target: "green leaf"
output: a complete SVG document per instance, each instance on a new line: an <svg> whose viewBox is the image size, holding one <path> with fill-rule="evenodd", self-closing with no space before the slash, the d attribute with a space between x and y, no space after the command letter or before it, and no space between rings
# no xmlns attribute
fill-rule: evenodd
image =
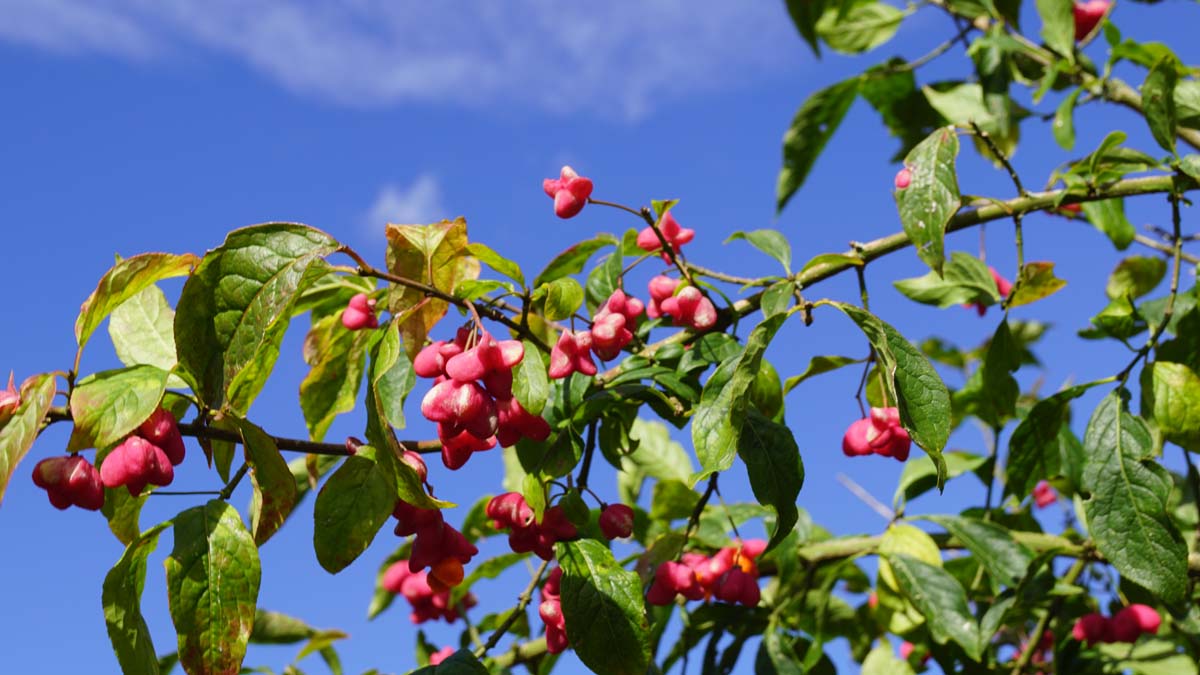
<svg viewBox="0 0 1200 675"><path fill-rule="evenodd" d="M480 262L469 253L466 220L460 217L427 225L388 225L386 231L388 246L386 259L389 273L422 282L452 296L460 282L477 279L480 271ZM409 358L413 359L426 342L429 332L445 315L449 307L448 302L429 296L420 289L395 285L389 293L389 309L397 322Z"/></svg>
<svg viewBox="0 0 1200 675"><path fill-rule="evenodd" d="M282 613L257 609L255 615L249 642L255 644L294 644L304 641L318 631L302 620Z"/></svg>
<svg viewBox="0 0 1200 675"><path fill-rule="evenodd" d="M790 308L792 299L797 287L793 281L785 280L773 284L763 291L760 306L765 318L785 312Z"/></svg>
<svg viewBox="0 0 1200 675"><path fill-rule="evenodd" d="M1113 672L1131 672L1137 675L1195 675L1198 671L1198 664L1190 654L1180 652L1175 642L1160 638L1143 638L1132 644L1119 643L1103 644L1097 646L1105 662L1112 664Z"/></svg>
<svg viewBox="0 0 1200 675"><path fill-rule="evenodd" d="M187 275L198 262L196 256L189 254L176 255L163 253L145 253L121 260L102 277L97 287L82 305L75 326L75 336L81 351L95 330L111 312L126 301L161 279Z"/></svg>
<svg viewBox="0 0 1200 675"><path fill-rule="evenodd" d="M809 378L836 370L848 365L862 363L866 360L843 356L816 356L811 358L808 365L801 374L788 378L784 383L783 390L785 394L790 392L797 386Z"/></svg>
<svg viewBox="0 0 1200 675"><path fill-rule="evenodd" d="M1082 477L1083 489L1091 495L1084 502L1090 532L1099 550L1123 577L1154 593L1164 602L1172 604L1184 601L1187 585L1187 546L1167 514L1167 504L1173 483L1168 472L1151 458L1154 446L1151 433L1144 422L1127 411L1119 392L1114 391L1099 404L1088 424L1083 443L1087 458Z"/></svg>
<svg viewBox="0 0 1200 675"><path fill-rule="evenodd" d="M127 545L136 540L141 532L139 523L141 510L148 496L144 495L137 497L130 495L127 489L122 486L115 489L105 488L104 501L101 508L101 512L108 521L109 529L122 544Z"/></svg>
<svg viewBox="0 0 1200 675"><path fill-rule="evenodd" d="M805 670L800 659L791 645L791 637L779 627L772 623L763 634L763 638L756 659L756 673L770 673L774 675L804 675Z"/></svg>
<svg viewBox="0 0 1200 675"><path fill-rule="evenodd" d="M960 207L961 202L956 173L956 159L959 149L959 143L954 128L948 126L935 131L911 151L905 159L904 164L912 174L909 187L894 192L903 228L915 247L919 258L937 273L942 274L945 227Z"/></svg>
<svg viewBox="0 0 1200 675"><path fill-rule="evenodd" d="M93 374L78 382L71 396L70 407L75 426L68 446L69 451L93 447L106 448L121 440L148 418L158 406L165 390L168 373L155 366L140 365Z"/></svg>
<svg viewBox="0 0 1200 675"><path fill-rule="evenodd" d="M894 58L887 62L868 69L860 83L859 92L879 114L891 135L900 139L900 147L892 161L899 161L934 129L943 124L942 116L931 107L924 93L916 87L916 80L912 68L906 67L904 59Z"/></svg>
<svg viewBox="0 0 1200 675"><path fill-rule="evenodd" d="M525 356L514 372L513 393L517 400L525 410L534 415L540 415L546 405L550 391L546 366L537 347L533 343L526 340L522 342L525 350Z"/></svg>
<svg viewBox="0 0 1200 675"><path fill-rule="evenodd" d="M820 56L819 44L816 29L816 24L821 17L826 6L828 0L786 0L787 9L800 35L810 47L815 55Z"/></svg>
<svg viewBox="0 0 1200 675"><path fill-rule="evenodd" d="M1033 558L1033 554L1026 548L1015 541L1005 528L979 519L957 516L946 516L934 515L923 517L940 525L950 534L959 540L979 561L984 568L1005 586L1014 586L1023 579Z"/></svg>
<svg viewBox="0 0 1200 675"><path fill-rule="evenodd" d="M1118 250L1123 250L1129 246L1136 236L1136 230L1124 214L1123 199L1118 198L1082 203L1082 212L1091 224L1107 236Z"/></svg>
<svg viewBox="0 0 1200 675"><path fill-rule="evenodd" d="M1054 262L1029 262L1023 266L1005 304L1009 308L1027 305L1054 294L1066 286L1066 281L1058 278L1054 275Z"/></svg>
<svg viewBox="0 0 1200 675"><path fill-rule="evenodd" d="M8 484L17 466L29 451L37 437L43 421L51 407L56 390L56 373L46 373L32 376L25 380L20 387L20 403L8 419L0 423L0 502L2 502Z"/></svg>
<svg viewBox="0 0 1200 675"><path fill-rule="evenodd" d="M910 501L936 487L938 473L936 464L928 457L915 457L906 462L893 497L894 510L901 511L905 501ZM950 451L943 454L946 465L946 480L952 479L969 472L974 472L986 463L987 458L961 451Z"/></svg>
<svg viewBox="0 0 1200 675"><path fill-rule="evenodd" d="M340 313L323 317L313 325L305 339L303 353L305 361L311 368L300 385L300 405L312 440L321 442L337 415L352 411L355 407L364 372L367 348L373 332L348 330L342 325Z"/></svg>
<svg viewBox="0 0 1200 675"><path fill-rule="evenodd" d="M651 658L649 647L649 628L645 614L641 585L636 573L624 570L604 545L590 538L556 544L557 558L562 569L561 592L562 609L569 643L583 664L599 675L644 675Z"/></svg>
<svg viewBox="0 0 1200 675"><path fill-rule="evenodd" d="M847 265L861 267L866 263L859 256L833 253L817 254L806 263L796 276L802 276L811 269L824 265Z"/></svg>
<svg viewBox="0 0 1200 675"><path fill-rule="evenodd" d="M1005 496L1012 495L1022 499L1030 493L1039 480L1055 476L1060 473L1062 459L1058 442L1060 431L1065 424L1070 402L1085 393L1092 385L1077 385L1059 392L1036 403L1011 435L1009 442L1009 453L1005 469Z"/></svg>
<svg viewBox="0 0 1200 675"><path fill-rule="evenodd" d="M603 233L594 238L580 242L559 253L534 280L533 287L538 288L559 279L581 272L592 255L597 251L608 246L618 246L621 242L611 234Z"/></svg>
<svg viewBox="0 0 1200 675"><path fill-rule="evenodd" d="M1038 12L1042 20L1042 29L1041 34L1047 46L1070 61L1074 61L1075 36L1073 0L1037 0L1036 4Z"/></svg>
<svg viewBox="0 0 1200 675"><path fill-rule="evenodd" d="M904 17L904 13L892 6L875 0L853 0L850 4L842 3L841 7L828 7L815 25L817 32L833 50L848 54L857 54L876 48L892 38Z"/></svg>
<svg viewBox="0 0 1200 675"><path fill-rule="evenodd" d="M1143 386L1143 394L1154 421L1167 440L1193 452L1200 452L1200 378L1186 365L1157 360L1151 367L1149 375L1150 387Z"/></svg>
<svg viewBox="0 0 1200 675"><path fill-rule="evenodd" d="M302 291L323 275L328 267L322 259L337 249L337 241L319 231L300 224L274 223L248 227L231 232L220 247L207 253L185 285L176 309L175 334L180 366L190 374L198 387L197 395L213 409L228 405L236 412L244 414L270 374L291 315L291 308Z"/></svg>
<svg viewBox="0 0 1200 675"><path fill-rule="evenodd" d="M1200 180L1200 154L1192 154L1183 156L1178 164L1179 170L1194 179Z"/></svg>
<svg viewBox="0 0 1200 675"><path fill-rule="evenodd" d="M904 553L894 553L886 556L901 591L925 618L932 637L939 644L945 644L952 639L974 660L979 660L981 653L978 626L971 613L963 587L949 572Z"/></svg>
<svg viewBox="0 0 1200 675"><path fill-rule="evenodd" d="M489 675L489 670L474 655L470 649L462 648L436 666L426 666L414 671L409 675Z"/></svg>
<svg viewBox="0 0 1200 675"><path fill-rule="evenodd" d="M628 433L629 439L637 445L628 452L620 456L620 468L619 481L624 478L636 487L632 494L622 494L622 499L630 498L630 502L636 501L642 483L647 476L663 481L672 480L687 482L695 469L687 452L682 445L672 439L668 428L662 423L638 418L633 421Z"/></svg>
<svg viewBox="0 0 1200 675"><path fill-rule="evenodd" d="M318 494L314 510L314 546L318 561L324 569L335 574L349 565L366 549L393 511L397 498L394 478L385 470L376 458L378 450L369 446L361 446L330 477Z"/></svg>
<svg viewBox="0 0 1200 675"><path fill-rule="evenodd" d="M547 286L544 314L548 320L555 321L566 319L572 316L582 306L584 298L584 291L581 285L571 277L563 277L552 282Z"/></svg>
<svg viewBox="0 0 1200 675"><path fill-rule="evenodd" d="M1052 129L1055 140L1063 149L1069 151L1073 148L1075 141L1075 134L1073 120L1073 116L1077 100L1083 89L1077 88L1064 98L1057 108L1053 121Z"/></svg>
<svg viewBox="0 0 1200 675"><path fill-rule="evenodd" d="M791 430L786 426L772 421L754 409L750 409L738 441L737 451L740 458L745 463L751 487L757 501L774 509L776 516L767 550L771 550L791 532L798 519L797 498L804 481L804 470L800 451Z"/></svg>
<svg viewBox="0 0 1200 675"><path fill-rule="evenodd" d="M889 643L884 641L872 649L866 656L861 665L860 675L915 675L912 667L905 661L896 657L893 653Z"/></svg>
<svg viewBox="0 0 1200 675"><path fill-rule="evenodd" d="M110 317L108 330L119 359L126 366L145 364L156 366L169 372L176 366L177 360L173 329L174 311L170 308L162 291L155 285L150 285L115 308ZM187 386L179 377L171 376L166 385L171 388L181 389Z"/></svg>
<svg viewBox="0 0 1200 675"><path fill-rule="evenodd" d="M474 242L467 245L467 252L478 259L490 268L523 286L525 285L525 279L522 270L517 263L502 256L485 244Z"/></svg>
<svg viewBox="0 0 1200 675"><path fill-rule="evenodd" d="M406 420L403 410L405 401L415 384L416 379L411 362L404 350L398 327L392 322L387 327L372 353L370 380L377 410L381 419L386 425L397 428L404 428Z"/></svg>
<svg viewBox="0 0 1200 675"><path fill-rule="evenodd" d="M1140 298L1155 289L1165 276L1167 269L1166 261L1161 257L1132 256L1122 260L1110 275L1104 291L1110 299L1125 297L1132 299Z"/></svg>
<svg viewBox="0 0 1200 675"><path fill-rule="evenodd" d="M858 78L853 78L818 91L805 101L797 112L783 138L783 164L777 179L776 197L777 203L777 213L781 212L793 195L804 183L816 160L838 127L857 96L858 88Z"/></svg>
<svg viewBox="0 0 1200 675"><path fill-rule="evenodd" d="M899 409L902 424L915 442L930 455L938 468L938 486L940 490L944 483L946 471L945 460L940 456L949 437L951 404L948 390L926 357L890 325L861 308L843 303L831 302L831 304L855 321L875 350L878 361L885 375L883 379L888 401Z"/></svg>
<svg viewBox="0 0 1200 675"><path fill-rule="evenodd" d="M1160 59L1150 70L1141 88L1143 112L1153 137L1161 147L1172 154L1176 154L1176 113L1174 93L1178 78L1179 60L1173 55L1167 55Z"/></svg>
<svg viewBox="0 0 1200 675"><path fill-rule="evenodd" d="M250 528L256 545L261 547L282 525L295 506L299 498L297 483L287 463L282 456L273 438L259 427L244 419L234 418L242 436L246 462L250 467L250 475L254 490L250 510Z"/></svg>
<svg viewBox="0 0 1200 675"><path fill-rule="evenodd" d="M736 231L727 238L724 243L728 243L734 240L745 240L756 248L779 261L789 275L790 274L791 256L791 249L789 241L783 233L772 229L760 229L749 231Z"/></svg>
<svg viewBox="0 0 1200 675"><path fill-rule="evenodd" d="M122 672L155 675L159 674L159 662L151 638L150 632L140 608L140 602L145 580L147 556L156 549L160 533L170 525L170 521L155 526L131 541L118 561L105 577L102 589L102 601L107 631Z"/></svg>
<svg viewBox="0 0 1200 675"><path fill-rule="evenodd" d="M684 482L668 479L660 479L654 483L650 512L651 519L668 522L688 518L691 514L701 496Z"/></svg>
<svg viewBox="0 0 1200 675"><path fill-rule="evenodd" d="M183 669L192 674L214 674L236 673L241 665L254 621L261 573L257 550L236 509L220 499L181 512L174 521L174 549L165 562L170 613L178 636L178 652Z"/></svg>
<svg viewBox="0 0 1200 675"><path fill-rule="evenodd" d="M787 318L785 313L764 320L749 335L744 352L723 362L706 383L692 421L692 440L702 469L691 477L692 486L712 473L728 469L732 464L738 445L749 402L746 395L755 378L766 347Z"/></svg>
<svg viewBox="0 0 1200 675"><path fill-rule="evenodd" d="M974 409L976 414L993 426L1002 426L1003 422L1015 415L1016 402L1020 392L1018 384L1012 375L1020 366L1020 351L1012 336L1007 320L1002 319L989 345L980 368L980 381L983 389L976 398Z"/></svg>
<svg viewBox="0 0 1200 675"><path fill-rule="evenodd" d="M1176 82L1174 94L1177 122L1178 126L1184 126L1195 129L1200 127L1200 80L1189 79Z"/></svg>
<svg viewBox="0 0 1200 675"><path fill-rule="evenodd" d="M954 251L946 264L941 275L935 272L929 272L925 276L895 281L893 285L908 298L920 303L938 306L942 308L977 303L989 306L1001 301L995 280L986 264L977 258L966 253Z"/></svg>

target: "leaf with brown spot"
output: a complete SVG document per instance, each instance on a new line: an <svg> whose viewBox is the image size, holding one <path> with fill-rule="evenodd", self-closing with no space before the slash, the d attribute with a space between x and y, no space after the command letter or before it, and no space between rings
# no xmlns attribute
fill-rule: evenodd
<svg viewBox="0 0 1200 675"><path fill-rule="evenodd" d="M460 281L477 279L481 265L468 249L466 220L460 217L453 221L447 220L428 225L404 225L388 224L387 229L388 248L387 255L387 267L392 274L428 285L450 295ZM400 330L411 360L423 345L430 330L447 313L448 305L444 300L427 297L422 291L396 285L391 292L389 309L393 315L398 316L413 308L417 308L400 322Z"/></svg>

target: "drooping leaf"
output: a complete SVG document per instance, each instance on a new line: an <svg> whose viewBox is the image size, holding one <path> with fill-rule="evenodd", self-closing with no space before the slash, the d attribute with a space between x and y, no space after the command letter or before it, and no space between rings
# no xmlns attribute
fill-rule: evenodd
<svg viewBox="0 0 1200 675"><path fill-rule="evenodd" d="M990 342L980 367L980 379L982 389L975 398L972 408L976 414L993 426L999 427L1009 418L1015 415L1015 406L1020 392L1018 384L1012 374L1020 367L1020 353L1013 337L1007 321L1002 319Z"/></svg>
<svg viewBox="0 0 1200 675"><path fill-rule="evenodd" d="M322 259L337 249L338 243L326 234L300 224L272 223L239 229L230 233L221 247L207 253L184 287L176 309L175 334L180 367L187 371L198 386L197 395L213 409L227 404L236 412L244 414L270 374L291 315L291 309L302 291L323 275L328 267Z"/></svg>
<svg viewBox="0 0 1200 675"><path fill-rule="evenodd" d="M1074 4L1072 0L1037 0L1036 4L1038 12L1042 20L1042 36L1047 46L1070 61L1074 62L1075 34L1074 11Z"/></svg>
<svg viewBox="0 0 1200 675"><path fill-rule="evenodd" d="M20 386L20 403L7 421L0 425L0 502L2 502L8 484L17 466L29 451L52 404L56 389L56 373L46 373L29 377Z"/></svg>
<svg viewBox="0 0 1200 675"><path fill-rule="evenodd" d="M938 478L938 468L930 457L914 457L906 462L893 497L894 510L902 511L904 502L910 501L936 487ZM987 462L986 457L961 451L950 451L943 454L946 465L946 481L970 472L975 472Z"/></svg>
<svg viewBox="0 0 1200 675"><path fill-rule="evenodd" d="M1058 438L1065 421L1070 402L1085 393L1091 385L1081 385L1071 387L1037 402L1013 432L1009 441L1009 452L1005 468L1005 483L1004 494L1023 498L1030 493L1039 480L1055 476L1061 471L1061 454L1059 450Z"/></svg>
<svg viewBox="0 0 1200 675"><path fill-rule="evenodd" d="M541 273L533 280L533 287L537 288L561 278L576 274L583 270L587 262L596 251L608 246L617 246L621 244L613 235L605 233L599 235L594 238L577 243L555 256Z"/></svg>
<svg viewBox="0 0 1200 675"><path fill-rule="evenodd" d="M1064 98L1057 108L1052 125L1052 129L1055 140L1064 150L1070 151L1073 147L1075 142L1074 119L1074 112L1077 100L1083 89L1077 88Z"/></svg>
<svg viewBox="0 0 1200 675"><path fill-rule="evenodd" d="M618 477L618 486L627 485L621 497L635 502L645 477L651 477L661 481L688 482L694 470L691 459L682 445L671 439L669 430L664 424L637 418L628 431L629 438L637 447L619 458L621 472Z"/></svg>
<svg viewBox="0 0 1200 675"><path fill-rule="evenodd" d="M544 311L547 319L554 321L566 319L572 316L582 306L584 299L584 289L576 280L570 277L563 277L552 282L547 286Z"/></svg>
<svg viewBox="0 0 1200 675"><path fill-rule="evenodd" d="M1049 296L1064 288L1067 282L1054 276L1054 262L1029 262L1023 266L1015 283L1006 301L1006 307L1011 308L1026 305Z"/></svg>
<svg viewBox="0 0 1200 675"><path fill-rule="evenodd" d="M297 483L287 463L282 456L273 438L259 427L244 419L234 419L242 436L246 462L250 467L250 475L254 490L250 510L250 530L256 545L261 546L278 530L291 512L299 498Z"/></svg>
<svg viewBox="0 0 1200 675"><path fill-rule="evenodd" d="M523 287L525 284L525 279L520 267L517 263L502 256L485 244L474 242L468 245L467 249L470 254L495 271L515 281Z"/></svg>
<svg viewBox="0 0 1200 675"><path fill-rule="evenodd" d="M903 553L895 553L887 555L887 561L890 565L900 590L925 618L933 639L939 644L945 644L953 639L973 660L979 660L981 649L978 624L972 616L964 589L948 571Z"/></svg>
<svg viewBox="0 0 1200 675"><path fill-rule="evenodd" d="M147 624L141 612L140 604L145 578L147 556L157 548L159 534L171 524L170 520L153 527L131 541L118 561L105 577L102 589L102 602L108 634L122 672L150 675L159 675L159 663Z"/></svg>
<svg viewBox="0 0 1200 675"><path fill-rule="evenodd" d="M940 275L932 271L921 277L898 280L892 284L903 294L914 301L944 308L966 304L980 303L984 306L990 306L1001 301L997 286L986 264L977 258L955 250Z"/></svg>
<svg viewBox="0 0 1200 675"><path fill-rule="evenodd" d="M75 425L68 447L71 451L92 447L104 448L116 443L144 422L157 408L165 390L168 373L155 366L140 365L93 374L78 382L71 395L70 408Z"/></svg>
<svg viewBox="0 0 1200 675"><path fill-rule="evenodd" d="M314 546L318 561L324 569L335 574L353 562L370 544L379 530L391 515L397 496L394 479L377 459L377 453L384 452L368 446L361 446L329 478L318 494L314 510Z"/></svg>
<svg viewBox="0 0 1200 675"><path fill-rule="evenodd" d="M1161 257L1131 256L1122 260L1110 275L1105 290L1106 295L1111 299L1126 297L1133 299L1141 297L1152 291L1164 279L1167 269L1166 261Z"/></svg>
<svg viewBox="0 0 1200 675"><path fill-rule="evenodd" d="M693 485L712 473L727 469L732 465L749 402L746 394L754 380L766 348L786 318L787 314L779 314L764 320L751 333L746 342L746 348L742 353L723 362L705 384L700 401L692 420L692 438L702 469L691 478Z"/></svg>
<svg viewBox="0 0 1200 675"><path fill-rule="evenodd" d="M590 538L556 544L557 559L563 571L561 583L561 601L568 639L574 652L589 669L601 675L643 675L651 658L649 647L649 628L645 614L641 584L636 573L624 570L604 545Z"/></svg>
<svg viewBox="0 0 1200 675"><path fill-rule="evenodd" d="M140 524L140 512L149 495L143 495L136 497L129 494L128 490L122 486L115 489L105 488L104 501L101 508L101 512L108 521L109 529L122 544L127 545L136 540L141 533Z"/></svg>
<svg viewBox="0 0 1200 675"><path fill-rule="evenodd" d="M513 393L517 400L525 410L534 415L540 415L546 405L550 391L546 365L539 350L533 343L527 341L523 341L525 356L520 364L514 370Z"/></svg>
<svg viewBox="0 0 1200 675"><path fill-rule="evenodd" d="M752 491L760 504L774 508L776 517L767 548L768 552L791 532L798 518L796 501L804 480L804 468L799 448L791 431L787 426L774 422L754 409L750 409L738 441L737 453L746 466Z"/></svg>
<svg viewBox="0 0 1200 675"><path fill-rule="evenodd" d="M145 364L156 366L166 371L172 370L177 362L177 358L173 330L174 311L170 308L162 291L155 285L150 285L115 308L111 313L108 330L119 359L126 366ZM176 376L171 376L166 385L171 388L184 388L186 384Z"/></svg>
<svg viewBox="0 0 1200 675"><path fill-rule="evenodd" d="M340 315L332 314L314 323L305 340L303 355L311 369L300 385L300 405L312 440L321 441L337 415L354 410L364 370L370 331L350 331L343 326Z"/></svg>
<svg viewBox="0 0 1200 675"><path fill-rule="evenodd" d="M862 664L860 675L915 675L912 667L905 661L896 656L887 642L882 642L866 654Z"/></svg>
<svg viewBox="0 0 1200 675"><path fill-rule="evenodd" d="M97 287L82 305L75 326L75 337L81 350L97 327L114 309L160 279L187 275L200 259L191 254L176 255L163 253L146 253L121 260L102 277Z"/></svg>
<svg viewBox="0 0 1200 675"><path fill-rule="evenodd" d="M783 233L772 229L759 229L748 231L736 231L726 239L725 243L735 240L745 240L756 248L779 261L789 275L791 273L791 249L789 241Z"/></svg>
<svg viewBox="0 0 1200 675"><path fill-rule="evenodd" d="M1149 386L1143 385L1143 396L1156 424L1161 431L1165 439L1193 452L1200 452L1200 378L1187 365L1158 360L1149 369Z"/></svg>
<svg viewBox="0 0 1200 675"><path fill-rule="evenodd" d="M980 519L960 516L945 516L933 515L925 518L940 525L963 544L979 561L984 568L1002 583L1008 586L1014 586L1023 579L1033 558L1033 554L1025 547L1015 541L1005 528Z"/></svg>
<svg viewBox="0 0 1200 675"><path fill-rule="evenodd" d="M1167 502L1173 485L1168 472L1152 458L1153 442L1150 431L1142 420L1127 411L1120 393L1115 391L1101 402L1089 421L1083 444L1087 460L1082 475L1082 488L1091 495L1084 502L1090 532L1099 550L1123 577L1151 591L1168 604L1182 601L1187 587L1187 546L1167 514Z"/></svg>
<svg viewBox="0 0 1200 675"><path fill-rule="evenodd" d="M256 609L255 616L249 642L255 644L295 644L306 640L316 632L315 628L298 618L278 612Z"/></svg>
<svg viewBox="0 0 1200 675"><path fill-rule="evenodd" d="M838 127L857 96L858 78L853 78L818 91L806 100L797 112L784 136L783 149L783 165L778 176L776 192L777 212L781 212L796 191L802 186L818 157Z"/></svg>
<svg viewBox="0 0 1200 675"><path fill-rule="evenodd" d="M855 54L871 50L890 40L897 30L904 17L903 13L891 5L875 0L854 0L849 3L842 3L837 7L827 7L815 27L818 34L833 50L848 54Z"/></svg>
<svg viewBox="0 0 1200 675"><path fill-rule="evenodd" d="M1125 250L1134 239L1137 231L1124 214L1123 199L1116 198L1082 203L1082 212L1091 224L1107 236L1118 250Z"/></svg>
<svg viewBox="0 0 1200 675"><path fill-rule="evenodd" d="M953 127L945 127L935 131L911 151L903 163L912 176L908 187L894 192L903 228L915 247L918 257L937 273L942 274L944 256L943 252L945 227L961 205L956 170L956 159L959 149L958 138Z"/></svg>
<svg viewBox="0 0 1200 675"><path fill-rule="evenodd" d="M174 521L174 548L165 562L170 613L177 633L180 662L189 674L233 675L239 672L254 621L261 574L257 550L236 509L223 500L214 500L180 513Z"/></svg>
<svg viewBox="0 0 1200 675"><path fill-rule="evenodd" d="M900 147L892 161L899 161L937 127L943 124L942 116L934 110L923 92L917 88L913 69L907 67L903 59L894 58L889 61L866 70L860 84L859 92L879 114L892 135L900 140Z"/></svg>
<svg viewBox="0 0 1200 675"><path fill-rule="evenodd" d="M388 325L372 351L369 380L373 392L375 407L383 423L396 428L404 428L406 423L403 407L406 399L415 384L415 374L412 369L412 364L405 352L397 325L393 322Z"/></svg>
<svg viewBox="0 0 1200 675"><path fill-rule="evenodd" d="M801 374L787 378L784 383L783 390L785 394L789 392L801 383L810 378L822 374L834 371L848 365L862 363L865 359L842 356L814 356L810 361L807 367Z"/></svg>
<svg viewBox="0 0 1200 675"><path fill-rule="evenodd" d="M1161 147L1172 154L1176 153L1176 112L1174 91L1178 80L1179 61L1172 53L1158 60L1148 73L1141 89L1143 111L1152 135Z"/></svg>

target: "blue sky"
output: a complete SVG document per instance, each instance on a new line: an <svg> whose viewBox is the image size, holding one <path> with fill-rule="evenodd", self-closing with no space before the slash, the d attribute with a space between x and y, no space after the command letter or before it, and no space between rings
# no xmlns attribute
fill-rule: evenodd
<svg viewBox="0 0 1200 675"><path fill-rule="evenodd" d="M699 233L686 252L695 262L737 273L771 272L775 263L742 243L720 244L734 230L776 226L790 237L797 262L899 229L890 192L895 144L866 105L857 103L808 182L779 220L773 214L782 133L805 95L897 53L915 58L952 33L952 24L928 10L905 22L896 40L866 58L815 60L796 36L780 2L730 3L671 0L579 4L539 2L342 3L138 0L0 0L0 76L8 92L0 138L0 222L8 238L0 262L9 284L0 347L18 377L71 365L75 311L116 255L152 250L204 252L235 227L271 220L296 220L321 228L382 263L384 221L421 223L464 214L473 237L518 260L531 275L554 253L597 231L619 232L638 224L619 212L590 207L570 222L555 218L540 183L567 162L596 181L595 197L633 204L678 197L677 218ZM116 672L99 603L100 582L122 550L97 514L55 511L27 479L33 461L65 448L66 431L54 428L41 439L17 474L0 511L5 607L0 623L6 666L21 673ZM348 672L408 670L415 631L400 608L365 623L376 566L398 542L386 531L353 567L334 578L320 569L311 550L311 502L261 551L265 570L260 605L352 634L341 650ZM1045 389L1109 375L1124 363L1124 348L1072 338L1104 304L1103 281L1121 255L1087 225L1042 215L1027 218L1026 257L1056 262L1068 290L1014 314L1055 324L1041 354ZM849 460L839 452L841 433L858 414L853 394L859 372L848 369L802 385L788 400L788 415L804 455L808 479L799 501L818 522L839 533L880 532L885 523L833 479L842 471L888 503L901 467L880 457ZM915 341L936 333L970 346L990 336L1000 315L918 307L899 298L888 281L926 271L909 251L871 266L872 308ZM767 353L783 377L798 373L812 355L866 353L861 337L842 316L825 309L812 327L789 326ZM1114 19L1129 38L1168 42L1187 63L1200 61L1192 30L1200 10L1194 3L1170 2L1151 8L1123 2ZM251 411L251 418L279 436L304 434L295 394L306 369L300 355L304 326L290 332L274 379ZM1077 118L1078 155L1095 146L1111 128L1128 130L1132 147L1157 152L1139 120L1121 110L1093 103ZM456 474L432 468L439 495L468 505L480 494L498 491L499 456L490 452ZM1014 162L1033 187L1067 156L1052 143L1048 126L1032 120ZM161 564L170 539L151 560L144 605L160 653L173 649ZM967 149L960 164L963 192L1008 196L1013 186ZM979 483L966 477L914 507L925 512L951 511L983 501ZM1007 222L988 227L988 261L1012 278L1015 265ZM204 489L218 486L193 444L176 484ZM1134 224L1168 224L1166 202L1150 197L1128 205ZM511 606L523 579L516 577L479 589L485 607ZM954 50L920 73L923 82L967 73L966 57ZM143 512L144 528L194 504L185 498L161 498ZM98 337L84 356L84 373L116 366L110 347ZM252 648L247 664L283 667L292 648ZM855 284L849 276L814 288L814 295L854 300ZM969 424L952 439L952 447L984 452L982 436ZM723 482L727 500L750 499L740 467ZM362 417L350 414L334 425L329 438L361 433ZM421 390L409 404L412 438L433 436L415 409ZM949 248L977 251L975 231L950 237ZM1082 398L1075 415L1080 426L1102 392ZM592 483L606 496L616 496L611 475ZM429 632L443 644L453 633L441 626ZM1036 109L1052 111L1053 95ZM1122 71L1136 85L1141 73Z"/></svg>

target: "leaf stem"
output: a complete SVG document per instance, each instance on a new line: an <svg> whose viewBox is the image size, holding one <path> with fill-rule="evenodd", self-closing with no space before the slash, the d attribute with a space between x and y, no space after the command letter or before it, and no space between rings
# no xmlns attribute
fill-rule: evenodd
<svg viewBox="0 0 1200 675"><path fill-rule="evenodd" d="M518 617L528 605L532 598L533 594L550 562L548 560L543 562L534 574L529 584L519 596L517 605L512 610L501 625L490 635L486 643L474 651L476 658L482 658L490 649L494 648L515 622Z"/></svg>

